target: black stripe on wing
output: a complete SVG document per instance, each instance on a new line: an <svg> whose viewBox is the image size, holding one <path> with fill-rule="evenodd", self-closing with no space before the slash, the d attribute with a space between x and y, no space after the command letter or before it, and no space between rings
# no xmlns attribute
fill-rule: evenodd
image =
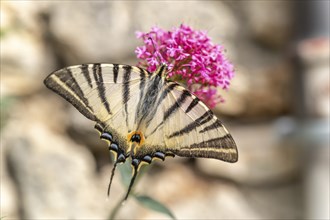
<svg viewBox="0 0 330 220"><path fill-rule="evenodd" d="M227 135L198 143L178 149L173 149L172 152L177 155L179 156L188 157L196 157L213 158L218 159L229 162L236 162L238 159L238 154L236 145L231 135L227 133Z"/></svg>
<svg viewBox="0 0 330 220"><path fill-rule="evenodd" d="M171 82L168 87L164 90L163 91L157 103L157 105L158 107L167 96L169 92L170 93L175 88L179 86L179 84L174 82Z"/></svg>
<svg viewBox="0 0 330 220"><path fill-rule="evenodd" d="M189 105L185 112L186 113L190 112L196 105L197 107L197 105L199 102L199 98L197 97L195 97Z"/></svg>
<svg viewBox="0 0 330 220"><path fill-rule="evenodd" d="M177 131L172 133L172 134L168 136L169 139L175 137L180 136L184 134L188 133L198 127L210 121L214 117L212 111L210 110L208 111L207 111L201 116L183 128Z"/></svg>
<svg viewBox="0 0 330 220"><path fill-rule="evenodd" d="M93 75L97 85L98 93L102 103L106 109L109 114L112 114L110 108L110 106L105 94L105 89L103 81L102 73L101 64L93 64Z"/></svg>
<svg viewBox="0 0 330 220"><path fill-rule="evenodd" d="M184 149L199 149L203 150L205 147L205 149L214 148L219 149L221 148L226 149L230 149L234 147L236 145L234 144L233 146L233 140L230 134L229 134L224 135L224 136L211 139L197 143L191 145L187 147L182 147L181 150Z"/></svg>
<svg viewBox="0 0 330 220"><path fill-rule="evenodd" d="M75 107L85 116L90 119L94 121L98 120L94 114L93 115L93 110L89 104L88 100L85 98L83 93L79 85L76 81L72 74L71 70L69 68L65 68L57 71L49 75L44 81L45 86L52 90L56 93L60 95Z"/></svg>
<svg viewBox="0 0 330 220"><path fill-rule="evenodd" d="M77 82L75 78L74 78L70 69L69 68L65 68L63 74L56 74L57 77L73 91L85 105L87 109L88 108L92 111L93 111L89 104L88 100L86 99L82 90L80 86Z"/></svg>
<svg viewBox="0 0 330 220"><path fill-rule="evenodd" d="M124 66L123 67L124 71L123 82L123 92L122 97L123 95L123 100L124 108L126 116L126 125L128 129L128 112L127 108L128 102L130 95L130 83L131 71L132 67L127 65L126 65Z"/></svg>
<svg viewBox="0 0 330 220"><path fill-rule="evenodd" d="M215 122L208 126L207 126L200 131L199 133L203 133L207 131L215 129L221 127L223 127L223 125L219 119L218 118Z"/></svg>
<svg viewBox="0 0 330 220"><path fill-rule="evenodd" d="M187 97L192 96L190 92L186 90L183 90L183 91L180 96L173 104L164 114L163 122L165 121L179 109L186 99Z"/></svg>
<svg viewBox="0 0 330 220"><path fill-rule="evenodd" d="M88 68L88 65L86 64L82 64L81 67L80 67L83 74L85 78L88 83L88 84L90 87L91 89L92 87L92 83L90 75Z"/></svg>
<svg viewBox="0 0 330 220"><path fill-rule="evenodd" d="M160 95L160 97L157 102L156 106L160 106L163 101L171 91L175 88L179 86L179 84L174 82L170 82L170 84L169 82L166 88L165 86L165 88ZM149 134L147 135L152 135L163 123L163 122L160 124Z"/></svg>
<svg viewBox="0 0 330 220"><path fill-rule="evenodd" d="M119 69L119 65L117 64L113 64L113 79L114 83L117 83Z"/></svg>
<svg viewBox="0 0 330 220"><path fill-rule="evenodd" d="M158 125L150 134L151 135L156 131L160 128L159 127L163 125L165 121L169 119L171 115L173 115L182 105L186 99L187 97L192 96L190 92L187 90L183 90L179 98L173 103L171 107L168 108L165 112L163 117L163 121L159 124ZM170 88L174 89L175 86L171 86ZM167 92L168 93L171 91Z"/></svg>

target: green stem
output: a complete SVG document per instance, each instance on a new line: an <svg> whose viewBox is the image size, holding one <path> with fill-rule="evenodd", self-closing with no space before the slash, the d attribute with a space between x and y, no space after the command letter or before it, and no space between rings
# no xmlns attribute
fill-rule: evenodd
<svg viewBox="0 0 330 220"><path fill-rule="evenodd" d="M109 218L107 219L111 220L114 220L121 208L121 207L125 206L124 205L126 201L124 196L122 199L120 199L114 208L111 212ZM135 184L136 185L141 177L146 173L146 171L150 166L148 168L144 166L142 166L140 171L139 174L139 178L136 179ZM123 175L133 175L130 173L131 174L123 173L119 166L120 171L122 175L122 182L123 180ZM134 196L134 192L132 189L132 193L131 191L130 195ZM123 185L125 185L124 183ZM126 199L128 199L127 197Z"/></svg>
<svg viewBox="0 0 330 220"><path fill-rule="evenodd" d="M111 220L114 220L119 211L124 204L123 202L124 200L124 196L122 200L121 198L114 208L110 214L109 218L107 219Z"/></svg>

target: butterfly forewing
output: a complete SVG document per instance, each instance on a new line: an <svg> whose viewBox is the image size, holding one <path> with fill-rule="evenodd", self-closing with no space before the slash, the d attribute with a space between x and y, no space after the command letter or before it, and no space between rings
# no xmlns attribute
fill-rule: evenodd
<svg viewBox="0 0 330 220"><path fill-rule="evenodd" d="M44 82L46 86L60 95L76 107L83 115L92 120L105 125L104 128L110 127L123 137L126 137L127 132L134 127L134 122L131 116L136 111L137 105L137 101L139 98L140 81L147 76L148 72L137 67L132 67L127 65L105 64L88 64L68 67L54 72L47 77ZM121 142L125 142L123 139Z"/></svg>

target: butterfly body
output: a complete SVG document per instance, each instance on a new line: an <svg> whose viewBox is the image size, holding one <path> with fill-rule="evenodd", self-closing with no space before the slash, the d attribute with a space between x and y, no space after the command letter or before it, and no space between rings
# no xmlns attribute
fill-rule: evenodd
<svg viewBox="0 0 330 220"><path fill-rule="evenodd" d="M73 105L87 118L96 122L95 128L100 132L100 138L108 142L109 150L115 154L115 168L117 163L125 162L127 158L131 157L134 170L132 184L141 165L145 163L149 164L155 159L163 160L168 156L202 157L218 159L229 162L236 162L238 158L236 145L232 137L220 121L204 103L178 83L170 81L166 78L167 69L165 65L160 66L153 74L141 68L127 65L109 64L82 64L61 69L49 75L44 82L46 86L60 95Z"/></svg>

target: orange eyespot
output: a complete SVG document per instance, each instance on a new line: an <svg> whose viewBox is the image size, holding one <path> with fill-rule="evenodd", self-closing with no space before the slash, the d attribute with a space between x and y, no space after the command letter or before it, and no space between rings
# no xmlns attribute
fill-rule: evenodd
<svg viewBox="0 0 330 220"><path fill-rule="evenodd" d="M128 143L132 143L134 142L139 146L143 145L145 141L145 138L142 132L140 131L134 131L130 132L127 136L127 141Z"/></svg>

